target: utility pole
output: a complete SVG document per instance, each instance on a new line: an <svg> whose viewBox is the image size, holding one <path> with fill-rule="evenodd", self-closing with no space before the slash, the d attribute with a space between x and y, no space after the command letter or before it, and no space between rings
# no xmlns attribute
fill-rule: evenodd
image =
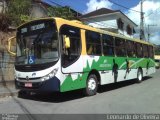
<svg viewBox="0 0 160 120"><path fill-rule="evenodd" d="M152 26L158 26L156 25L148 25L148 43L150 39L150 32L149 27Z"/></svg>
<svg viewBox="0 0 160 120"><path fill-rule="evenodd" d="M141 0L141 7L140 20L140 39L143 40L145 39L144 32L144 19L143 6L143 0Z"/></svg>

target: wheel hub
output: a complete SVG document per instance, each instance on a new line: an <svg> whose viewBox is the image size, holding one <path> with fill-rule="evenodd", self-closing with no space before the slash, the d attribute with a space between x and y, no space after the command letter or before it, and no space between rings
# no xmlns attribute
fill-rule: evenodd
<svg viewBox="0 0 160 120"><path fill-rule="evenodd" d="M88 82L88 86L89 90L94 90L96 87L96 83L94 79L92 77Z"/></svg>
<svg viewBox="0 0 160 120"><path fill-rule="evenodd" d="M138 78L140 80L142 80L142 76L140 72L139 71Z"/></svg>

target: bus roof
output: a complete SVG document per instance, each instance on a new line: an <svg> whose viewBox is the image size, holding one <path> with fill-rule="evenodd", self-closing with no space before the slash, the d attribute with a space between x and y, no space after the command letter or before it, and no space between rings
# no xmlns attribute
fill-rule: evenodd
<svg viewBox="0 0 160 120"><path fill-rule="evenodd" d="M86 25L79 21L75 20L70 20L70 21L65 19L59 18L55 17L57 18L53 18L58 22L61 22L62 24L66 24L66 23L73 26L76 26L83 29L92 30L93 31L102 33L111 35L112 36L121 38L129 40L134 41L145 44L152 45L152 46L154 45L150 43L143 40L132 38L131 38L124 36L119 35L115 33L100 29L92 27L93 26Z"/></svg>
<svg viewBox="0 0 160 120"><path fill-rule="evenodd" d="M86 25L81 22L77 20L67 20L62 18L56 17L47 17L45 18L41 18L32 20L24 23L17 27L18 28L28 23L38 20L48 20L55 19L57 23L62 24L60 25L64 24L68 24L74 26L76 26L80 28L93 31L98 32L103 34L107 34L115 37L119 37L120 38L129 40L145 44L152 45L152 46L154 45L150 43L143 40L138 39L134 38L130 38L125 36L119 35L115 33L100 29L92 27L93 26Z"/></svg>

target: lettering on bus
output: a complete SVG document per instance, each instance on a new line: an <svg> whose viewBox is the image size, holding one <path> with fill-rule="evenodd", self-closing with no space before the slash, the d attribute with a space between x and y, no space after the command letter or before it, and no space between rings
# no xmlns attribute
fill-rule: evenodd
<svg viewBox="0 0 160 120"><path fill-rule="evenodd" d="M40 29L45 28L45 24L43 23L39 24L36 25L32 26L31 25L31 29L32 31Z"/></svg>
<svg viewBox="0 0 160 120"><path fill-rule="evenodd" d="M109 68L113 65L109 64L100 64L100 67L103 68Z"/></svg>

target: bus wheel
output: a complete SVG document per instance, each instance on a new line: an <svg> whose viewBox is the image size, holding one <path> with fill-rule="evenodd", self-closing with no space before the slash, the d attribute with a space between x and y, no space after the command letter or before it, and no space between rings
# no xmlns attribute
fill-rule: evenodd
<svg viewBox="0 0 160 120"><path fill-rule="evenodd" d="M140 69L138 69L137 76L137 81L138 83L142 82L143 77L142 70Z"/></svg>
<svg viewBox="0 0 160 120"><path fill-rule="evenodd" d="M92 96L96 94L97 92L98 84L96 75L91 74L90 76L89 74L89 76L86 83L86 87L84 91L84 92L86 96Z"/></svg>

